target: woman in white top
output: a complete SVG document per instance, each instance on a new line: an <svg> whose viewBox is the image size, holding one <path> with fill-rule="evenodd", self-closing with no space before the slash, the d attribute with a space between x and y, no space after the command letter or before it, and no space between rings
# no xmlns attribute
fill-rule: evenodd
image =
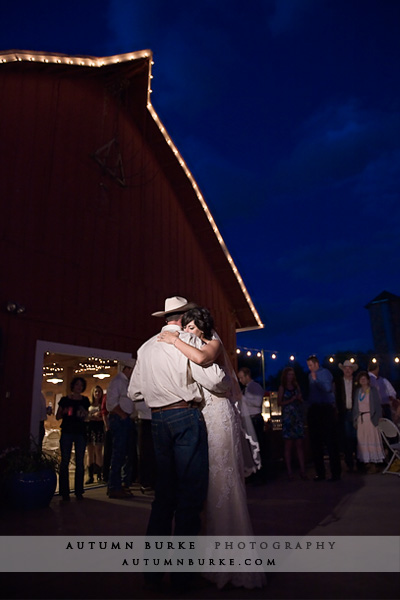
<svg viewBox="0 0 400 600"><path fill-rule="evenodd" d="M370 378L367 372L359 372L358 379L359 386L355 392L355 397L353 405L353 418L354 424L357 429L357 457L360 462L367 464L369 474L377 471L376 465L384 460L384 453L381 438L377 426L382 413L380 398L376 388L370 386Z"/></svg>

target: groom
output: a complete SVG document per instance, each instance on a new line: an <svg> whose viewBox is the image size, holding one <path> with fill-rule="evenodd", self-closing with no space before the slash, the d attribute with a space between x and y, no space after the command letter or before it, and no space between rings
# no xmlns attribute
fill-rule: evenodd
<svg viewBox="0 0 400 600"><path fill-rule="evenodd" d="M201 529L200 514L207 493L208 479L208 457L207 434L202 414L198 407L202 399L201 386L222 395L228 388L227 376L216 364L205 368L188 360L174 345L158 343L156 334L138 349L136 366L129 384L128 395L134 401L145 399L152 412L152 428L157 467L157 477L154 500L146 534L168 536L172 534L172 522L175 518L174 536L197 535ZM198 337L181 331L182 314L195 306L184 298L176 296L165 299L165 309L151 315L165 318L166 323L162 331L179 331L181 339L197 347L201 343Z"/></svg>

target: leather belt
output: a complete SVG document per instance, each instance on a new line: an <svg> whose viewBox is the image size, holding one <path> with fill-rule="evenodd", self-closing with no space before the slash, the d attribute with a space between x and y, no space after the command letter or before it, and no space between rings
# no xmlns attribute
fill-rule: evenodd
<svg viewBox="0 0 400 600"><path fill-rule="evenodd" d="M181 401L168 405L160 407L151 408L152 413L153 412L157 412L178 408L191 408L195 407L197 403L193 402L194 401L186 402L185 400L181 400Z"/></svg>

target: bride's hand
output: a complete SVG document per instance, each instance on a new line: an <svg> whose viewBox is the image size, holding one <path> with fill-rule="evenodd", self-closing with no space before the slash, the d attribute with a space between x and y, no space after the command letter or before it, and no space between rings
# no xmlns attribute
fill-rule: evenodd
<svg viewBox="0 0 400 600"><path fill-rule="evenodd" d="M158 335L157 341L165 342L166 343L171 344L173 345L176 340L179 336L179 332L163 331Z"/></svg>

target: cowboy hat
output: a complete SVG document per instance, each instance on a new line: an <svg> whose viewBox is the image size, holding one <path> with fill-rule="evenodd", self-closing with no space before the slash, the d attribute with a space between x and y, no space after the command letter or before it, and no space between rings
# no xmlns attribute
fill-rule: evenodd
<svg viewBox="0 0 400 600"><path fill-rule="evenodd" d="M345 360L343 364L341 363L338 364L339 368L343 371L345 366L346 367L351 367L353 370L354 373L358 368L358 365L355 363L353 363L349 360Z"/></svg>
<svg viewBox="0 0 400 600"><path fill-rule="evenodd" d="M152 316L159 317L163 317L170 314L180 314L185 312L188 310L197 306L194 302L188 302L186 298L176 296L165 299L165 310L152 313Z"/></svg>

